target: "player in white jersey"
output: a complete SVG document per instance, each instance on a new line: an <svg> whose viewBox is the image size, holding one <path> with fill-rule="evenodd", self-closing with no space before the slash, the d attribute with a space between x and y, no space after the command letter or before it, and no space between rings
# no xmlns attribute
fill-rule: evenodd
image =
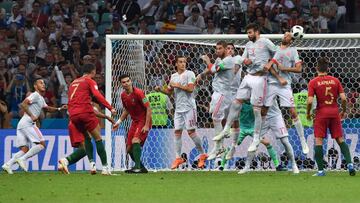
<svg viewBox="0 0 360 203"><path fill-rule="evenodd" d="M211 99L209 112L212 114L212 118L214 126L215 134L216 135L222 131L223 127L222 123L226 118L228 114L231 103L231 87L232 81L235 75L233 70L234 66L234 63L231 55L228 55L226 50L227 44L225 41L219 41L216 45L216 54L218 58L216 59L214 64L211 63L209 57L205 55L202 58L206 64L208 68L202 73L197 76L197 83L201 80L204 75L209 74L215 74L212 83L213 93ZM217 140L214 147L209 154L208 160L215 159L217 155L224 151L222 146L223 140Z"/></svg>
<svg viewBox="0 0 360 203"><path fill-rule="evenodd" d="M242 67L240 62L241 60L241 55L236 55L235 57L235 47L233 43L228 43L227 46L227 55L232 56L233 58L234 67L233 70L235 75L231 84L231 101L235 100L237 90L239 87L241 83L242 73ZM233 143L236 143L238 139L238 136L240 132L239 124L239 120L234 120L232 128L229 137L233 139ZM233 147L230 147L230 152L226 153L229 154L234 154L235 151ZM217 140L215 135L213 139ZM224 138L219 138L222 139Z"/></svg>
<svg viewBox="0 0 360 203"><path fill-rule="evenodd" d="M275 136L276 138L280 140L283 145L288 156L292 164L292 169L294 174L298 174L299 170L296 164L295 158L292 146L291 145L288 138L288 133L282 114L276 99L275 98L272 105L267 113L265 121L263 122L260 134L261 139L265 138L265 135L270 132L270 134ZM255 156L256 151L248 151L245 167L238 173L240 174L247 173L250 169L250 164L253 159Z"/></svg>
<svg viewBox="0 0 360 203"><path fill-rule="evenodd" d="M255 151L260 142L260 133L262 121L265 117L266 114L262 114L262 108L264 104L264 100L266 93L267 75L266 77L267 72L264 68L268 61L276 51L277 47L268 39L260 37L259 25L251 23L246 28L249 40L245 47L245 49L241 59L241 63L247 66L247 74L242 81L236 95L236 97L231 106L229 115L228 115L226 124L223 131L216 136L216 139L220 139L230 133L230 128L234 120L238 118L241 110L242 101L250 99L250 102L253 106L255 120L254 125L254 136L253 141L248 150L249 151Z"/></svg>
<svg viewBox="0 0 360 203"><path fill-rule="evenodd" d="M268 107L272 106L275 97L279 96L280 100L280 105L283 107L289 108L290 114L298 134L300 138L303 153L307 154L309 151L304 134L304 129L296 111L295 108L293 93L291 86L291 73L301 73L302 69L302 62L299 57L298 53L295 47L290 46L293 41L293 38L290 32L286 32L282 40L280 47L276 52L273 58L266 66L266 68L270 69L274 63L279 71L271 70L271 73L268 78L268 91L265 100L265 105L268 109Z"/></svg>
<svg viewBox="0 0 360 203"><path fill-rule="evenodd" d="M44 109L50 112L60 111L67 108L65 105L60 108L51 107L47 105L42 95L44 95L46 89L45 86L44 80L40 78L36 78L34 82L34 87L35 91L28 96L20 105L25 112L23 116L20 120L17 126L17 130L16 145L20 150L6 163L2 167L7 173L11 174L13 173L11 167L16 161L24 171L27 171L27 167L25 161L29 158L37 154L45 148L45 141L41 132L37 126L36 127L36 122L38 119L43 108ZM33 145L29 150L29 145Z"/></svg>
<svg viewBox="0 0 360 203"><path fill-rule="evenodd" d="M177 168L186 161L181 157L181 153L182 143L181 137L183 129L187 130L188 134L193 141L196 147L200 154L198 165L199 168L204 168L207 157L203 150L201 141L200 137L196 135L197 115L196 104L194 95L193 91L194 91L195 74L191 71L186 69L187 61L186 57L182 56L176 56L176 64L177 72L172 75L167 89L163 89L158 86L154 89L157 91L160 91L168 95L174 93L175 99L175 115L174 113L175 140L176 158L172 164L171 169L175 169Z"/></svg>

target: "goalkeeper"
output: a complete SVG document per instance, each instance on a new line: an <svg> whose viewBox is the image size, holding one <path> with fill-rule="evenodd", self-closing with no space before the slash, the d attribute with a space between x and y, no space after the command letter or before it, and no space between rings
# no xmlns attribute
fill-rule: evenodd
<svg viewBox="0 0 360 203"><path fill-rule="evenodd" d="M231 146L226 151L222 157L221 165L218 169L223 170L227 161L228 160L232 159L233 156L235 152L235 149L236 145L240 145L247 136L251 136L252 138L254 131L254 115L252 106L248 100L243 103L243 104L240 115L240 130L239 135L238 137L234 137L234 139ZM277 171L282 171L283 169L278 160L277 155L275 151L270 143L270 140L264 137L261 139L261 143L264 144L275 166ZM265 130L267 131L269 128Z"/></svg>

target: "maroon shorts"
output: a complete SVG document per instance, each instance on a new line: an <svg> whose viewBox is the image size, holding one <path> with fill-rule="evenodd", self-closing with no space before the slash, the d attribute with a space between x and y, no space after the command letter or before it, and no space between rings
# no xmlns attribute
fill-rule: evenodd
<svg viewBox="0 0 360 203"><path fill-rule="evenodd" d="M327 129L329 129L331 136L334 139L339 138L343 136L343 132L341 122L340 117L336 117L338 118L315 118L314 123L314 133L315 137L320 138L326 138L327 136Z"/></svg>
<svg viewBox="0 0 360 203"><path fill-rule="evenodd" d="M70 117L71 122L73 123L80 132L84 132L86 131L90 132L94 130L99 124L99 121L94 112L87 112L89 113L84 113L75 115Z"/></svg>
<svg viewBox="0 0 360 203"><path fill-rule="evenodd" d="M131 124L130 128L128 132L127 141L126 145L129 147L132 145L132 139L135 138L139 138L141 141L141 146L143 146L146 140L148 133L148 132L143 133L142 131L141 133L143 126L144 128L145 122L134 122L134 120Z"/></svg>
<svg viewBox="0 0 360 203"><path fill-rule="evenodd" d="M69 131L69 135L72 147L76 147L75 148L79 147L80 143L83 143L85 139L85 138L82 132L79 131L74 124L70 121L68 127Z"/></svg>

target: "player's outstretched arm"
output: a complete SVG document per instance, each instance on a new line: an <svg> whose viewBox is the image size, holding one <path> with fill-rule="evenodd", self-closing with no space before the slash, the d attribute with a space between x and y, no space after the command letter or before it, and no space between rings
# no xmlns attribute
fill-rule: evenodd
<svg viewBox="0 0 360 203"><path fill-rule="evenodd" d="M115 130L117 130L121 123L127 118L129 114L127 110L124 108L122 113L120 117L116 123L114 124L112 129Z"/></svg>
<svg viewBox="0 0 360 203"><path fill-rule="evenodd" d="M172 88L168 88L157 86L155 87L155 91L160 92L161 92L167 95L171 95L173 93L173 89Z"/></svg>
<svg viewBox="0 0 360 203"><path fill-rule="evenodd" d="M109 110L114 114L115 111L112 109L114 109L104 97L97 88L97 86L96 82L92 80L87 80L90 82L89 87L90 85L90 90L93 95L96 99L96 100L102 104Z"/></svg>
<svg viewBox="0 0 360 203"><path fill-rule="evenodd" d="M52 113L58 111L66 110L67 109L67 105L63 105L60 107L56 107L46 106L44 109L47 111Z"/></svg>
<svg viewBox="0 0 360 203"><path fill-rule="evenodd" d="M108 116L101 112L94 106L93 108L94 110L95 115L99 118L106 119L112 123L114 126L115 122L114 119L112 117Z"/></svg>

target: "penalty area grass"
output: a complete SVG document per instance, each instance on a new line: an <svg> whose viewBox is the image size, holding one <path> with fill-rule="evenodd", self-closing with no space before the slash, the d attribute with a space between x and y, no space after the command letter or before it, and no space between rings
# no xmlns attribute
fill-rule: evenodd
<svg viewBox="0 0 360 203"><path fill-rule="evenodd" d="M179 202L183 203L236 202L270 202L283 203L302 202L306 203L325 202L329 203L336 202L360 202L360 180L359 176L350 177L348 173L342 172L328 172L326 177L312 177L313 172L303 172L298 175L294 175L290 172L253 172L239 176L236 172L183 171L181 172L150 172L146 174L132 174L118 173L113 176L91 175L87 173L73 173L66 175L54 172L33 172L29 173L17 172L13 175L9 175L3 172L0 173L0 203L15 202L49 202L53 203L60 202L84 202L88 203L95 202L129 202L150 203L167 202L174 203Z"/></svg>

